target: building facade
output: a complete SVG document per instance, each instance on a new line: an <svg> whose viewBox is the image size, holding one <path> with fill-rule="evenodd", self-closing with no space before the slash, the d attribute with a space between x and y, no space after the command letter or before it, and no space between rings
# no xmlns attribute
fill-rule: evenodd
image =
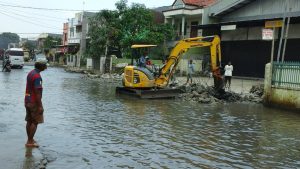
<svg viewBox="0 0 300 169"><path fill-rule="evenodd" d="M163 12L165 19L165 23L169 23L173 25L175 29L177 35L176 39L188 38L193 37L201 36L202 34L201 30L196 27L201 24L202 24L202 16L204 11L203 9L208 6L214 3L216 1L214 0L175 0L169 9Z"/></svg>
<svg viewBox="0 0 300 169"><path fill-rule="evenodd" d="M300 0L206 0L175 0L168 10L164 10L165 23L171 23L174 27L178 35L176 40L198 36L204 36L217 35L221 36L222 62L223 67L230 60L234 66L234 76L264 77L264 72L265 64L270 62L271 55L272 41L267 41L262 39L263 30L267 21L277 20L281 21L285 18L285 23L290 19L288 33L281 28L275 29L275 49L274 60L282 60L283 57L286 61L299 61L297 49L300 42ZM279 40L287 34L287 41L284 55L283 52L283 45L278 44L284 44L284 40ZM202 52L195 50L189 55L206 55L210 53ZM278 54L279 47L281 52ZM198 57L200 60L202 57Z"/></svg>
<svg viewBox="0 0 300 169"><path fill-rule="evenodd" d="M64 23L63 26L63 30L62 43L63 49L62 47L62 52L65 53L67 52L68 48L67 49L68 43L68 32L69 28L68 23Z"/></svg>
<svg viewBox="0 0 300 169"><path fill-rule="evenodd" d="M271 55L272 41L266 41L262 39L262 34L266 21L281 21L285 18L285 24L290 17L289 30L287 33L280 28L276 28L275 33L275 48L274 61L282 60L283 56L285 61L299 61L298 48L300 41L300 1L296 0L218 0L216 3L204 9L203 18L203 23L197 27L202 30L204 36L216 34L220 35L222 40L222 51L224 64L230 60L234 66L234 75L239 76L264 77L265 64L271 61ZM283 54L283 45L279 48L279 44L285 44L283 39L280 43L280 38L285 36L287 35L286 47L285 54ZM278 55L278 49L282 49Z"/></svg>
<svg viewBox="0 0 300 169"><path fill-rule="evenodd" d="M60 38L63 36L60 34L47 33L43 33L39 35L37 41L37 45L38 49L42 49L44 45L44 43L47 37L50 37L48 36L55 38Z"/></svg>
<svg viewBox="0 0 300 169"><path fill-rule="evenodd" d="M80 67L81 58L82 58L86 48L88 36L87 37L88 31L89 23L89 18L95 15L95 13L87 12L79 12L81 13L76 13L74 18L69 19L68 24L67 40L68 46L74 46L72 50L79 50L77 51L73 51L71 56L67 59L67 63L69 66L73 66Z"/></svg>
<svg viewBox="0 0 300 169"><path fill-rule="evenodd" d="M165 19L165 23L169 23L174 27L176 34L174 41L166 42L170 52L177 42L178 40L186 38L190 38L200 36L202 36L202 30L197 27L202 24L203 20L202 20L204 13L204 9L216 2L216 0L175 0L171 6L167 9L163 11ZM188 68L187 67L189 59L193 59L196 69L197 72L204 72L205 67L203 61L209 54L209 48L193 48L184 53L182 59L178 65L177 69L181 75L186 73Z"/></svg>

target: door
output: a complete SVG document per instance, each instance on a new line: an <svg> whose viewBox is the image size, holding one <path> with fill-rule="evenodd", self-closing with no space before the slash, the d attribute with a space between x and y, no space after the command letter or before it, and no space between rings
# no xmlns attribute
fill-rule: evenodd
<svg viewBox="0 0 300 169"><path fill-rule="evenodd" d="M198 21L193 21L195 22L191 22L191 28L190 37L192 38L193 37L197 37L198 35Z"/></svg>

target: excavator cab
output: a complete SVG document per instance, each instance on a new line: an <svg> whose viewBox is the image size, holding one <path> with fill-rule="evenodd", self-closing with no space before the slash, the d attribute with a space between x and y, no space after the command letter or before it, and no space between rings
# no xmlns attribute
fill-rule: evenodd
<svg viewBox="0 0 300 169"><path fill-rule="evenodd" d="M131 46L132 52L131 65L125 67L124 71L123 86L125 87L132 88L136 88L140 89L144 88L145 89L150 88L154 86L155 79L153 70L150 69L145 66L142 66L138 65L138 59L142 56L143 52L145 52L149 53L150 48L156 47L158 45L144 45L138 44L140 45L133 45Z"/></svg>

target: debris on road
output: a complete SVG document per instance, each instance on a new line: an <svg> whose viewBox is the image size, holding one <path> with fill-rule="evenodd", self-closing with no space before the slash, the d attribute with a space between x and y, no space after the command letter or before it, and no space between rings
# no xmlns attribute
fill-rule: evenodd
<svg viewBox="0 0 300 169"><path fill-rule="evenodd" d="M194 84L190 85L185 85L177 87L184 91L185 92L178 97L180 98L187 101L192 101L201 103L206 104L220 103L233 102L250 102L261 103L262 101L262 94L260 88L252 86L254 93L240 93L242 94L236 93L231 91L220 94L221 93L216 92L214 88L210 86L205 86L201 84Z"/></svg>
<svg viewBox="0 0 300 169"><path fill-rule="evenodd" d="M253 86L252 87L250 90L250 93L252 93L256 95L261 97L262 95L263 97L264 90L264 86L265 85L262 84Z"/></svg>

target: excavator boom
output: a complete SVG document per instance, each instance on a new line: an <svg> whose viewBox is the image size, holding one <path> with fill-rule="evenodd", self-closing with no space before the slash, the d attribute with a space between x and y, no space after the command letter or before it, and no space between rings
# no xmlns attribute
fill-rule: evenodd
<svg viewBox="0 0 300 169"><path fill-rule="evenodd" d="M216 89L220 89L223 88L222 84L224 83L223 82L220 70L221 58L220 38L216 35L217 36L201 37L200 37L184 39L178 42L171 52L164 67L161 70L159 76L155 81L155 85L162 88L167 86L170 79L173 75L176 68L183 54L184 53L191 48L207 47L211 47L210 48L211 71L213 72L214 80L214 84Z"/></svg>

